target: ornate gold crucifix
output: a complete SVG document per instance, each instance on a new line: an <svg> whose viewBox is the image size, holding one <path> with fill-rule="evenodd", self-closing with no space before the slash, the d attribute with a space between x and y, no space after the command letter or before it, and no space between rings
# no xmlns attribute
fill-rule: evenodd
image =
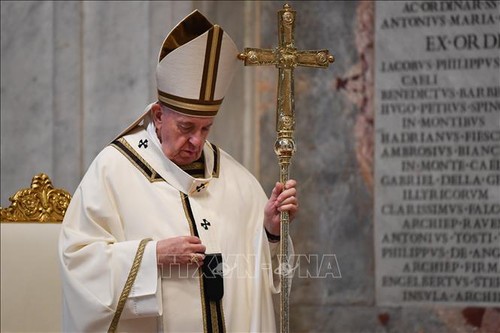
<svg viewBox="0 0 500 333"><path fill-rule="evenodd" d="M276 127L277 137L274 149L279 161L280 182L284 184L289 178L289 170L292 157L296 149L293 134L295 127L294 104L294 69L298 66L325 68L334 61L334 57L330 55L328 50L319 50L315 51L307 50L301 51L296 49L294 37L296 11L292 9L290 5L286 4L278 12L279 46L273 49L245 48L244 52L238 55L239 59L244 60L245 66L274 65L278 68L278 90ZM280 217L281 227L280 260L280 280L281 284L280 305L280 332L289 333L289 279L293 273L290 265L289 250L289 212L281 212Z"/></svg>

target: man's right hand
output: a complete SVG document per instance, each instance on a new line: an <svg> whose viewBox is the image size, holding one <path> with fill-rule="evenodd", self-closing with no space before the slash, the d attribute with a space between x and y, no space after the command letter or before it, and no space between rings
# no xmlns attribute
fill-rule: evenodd
<svg viewBox="0 0 500 333"><path fill-rule="evenodd" d="M178 237L170 238L158 241L156 246L157 260L158 265L185 264L195 264L199 266L203 264L204 255L206 248L198 237L192 236L182 236Z"/></svg>

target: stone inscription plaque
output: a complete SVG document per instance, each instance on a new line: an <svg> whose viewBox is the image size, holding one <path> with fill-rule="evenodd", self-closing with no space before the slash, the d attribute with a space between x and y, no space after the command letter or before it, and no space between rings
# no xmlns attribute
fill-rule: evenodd
<svg viewBox="0 0 500 333"><path fill-rule="evenodd" d="M376 296L378 305L413 305L435 303L454 305L500 306L500 1L377 1L376 5L375 136L375 208Z"/></svg>

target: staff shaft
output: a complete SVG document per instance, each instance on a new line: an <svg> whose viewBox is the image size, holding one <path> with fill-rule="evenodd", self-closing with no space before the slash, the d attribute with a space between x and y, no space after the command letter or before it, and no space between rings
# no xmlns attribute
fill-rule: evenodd
<svg viewBox="0 0 500 333"><path fill-rule="evenodd" d="M290 179L289 174L291 163L291 159L295 151L295 143L293 138L293 134L295 122L294 113L293 86L293 69L289 68L279 68L278 91L278 95L276 115L277 115L276 124L277 137L275 145L275 152L278 158L279 164L279 178L281 183L284 184ZM281 237L279 263L281 291L280 296L280 333L289 333L289 303L290 281L292 274L290 269L289 244L289 212L280 212L280 233Z"/></svg>

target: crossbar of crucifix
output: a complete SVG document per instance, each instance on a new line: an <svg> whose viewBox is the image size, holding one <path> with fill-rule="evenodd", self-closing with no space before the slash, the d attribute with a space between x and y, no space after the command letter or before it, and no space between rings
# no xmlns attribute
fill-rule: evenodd
<svg viewBox="0 0 500 333"><path fill-rule="evenodd" d="M296 150L293 134L295 127L294 102L294 70L297 66L321 68L325 68L334 62L334 57L330 55L328 50L297 50L295 46L294 33L295 27L296 11L292 9L290 5L286 4L278 12L279 46L274 49L245 48L243 53L239 54L238 58L244 61L245 66L275 65L278 69L278 93L276 115L276 123L277 139L275 143L274 150L278 158L281 183L285 184L289 177L289 171L292 157ZM289 255L290 251L289 236L289 212L280 212L280 227L281 237L279 258L281 291L280 296L280 333L289 333L289 302L290 282L293 272Z"/></svg>

